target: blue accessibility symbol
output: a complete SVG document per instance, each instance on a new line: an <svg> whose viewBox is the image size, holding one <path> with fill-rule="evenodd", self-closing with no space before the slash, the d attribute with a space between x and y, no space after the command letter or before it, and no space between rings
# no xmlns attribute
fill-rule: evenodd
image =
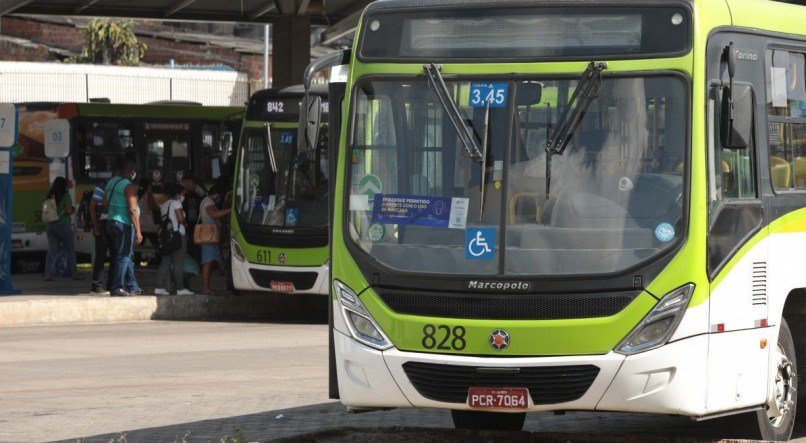
<svg viewBox="0 0 806 443"><path fill-rule="evenodd" d="M495 254L495 227L475 227L466 230L466 235L465 250L467 259L492 259Z"/></svg>
<svg viewBox="0 0 806 443"><path fill-rule="evenodd" d="M299 210L296 208L291 208L286 210L285 225L290 227L292 226L296 226L298 219Z"/></svg>

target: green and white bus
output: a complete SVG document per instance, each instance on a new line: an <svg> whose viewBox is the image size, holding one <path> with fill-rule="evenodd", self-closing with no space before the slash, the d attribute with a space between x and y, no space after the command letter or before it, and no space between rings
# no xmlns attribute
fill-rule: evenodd
<svg viewBox="0 0 806 443"><path fill-rule="evenodd" d="M325 130L318 131L314 149L309 152L297 151L297 143L300 102L305 90L299 85L286 88L258 91L250 98L242 129L237 158L232 215L230 221L233 283L236 290L243 291L306 294L327 294L329 273L327 220L328 216L328 138ZM323 99L321 107L322 115L327 116L326 88L309 92Z"/></svg>
<svg viewBox="0 0 806 443"><path fill-rule="evenodd" d="M766 0L547 1L388 0L372 3L363 14L352 50L327 56L309 67L309 74L334 64L350 64L339 139L332 227L332 393L351 409L430 407L451 409L456 427L521 428L526 412L580 410L645 412L705 419L748 412L763 438L778 440L791 436L798 397L798 375L806 363L806 274L799 254L806 249L806 26L806 7ZM308 126L317 119L302 115Z"/></svg>
<svg viewBox="0 0 806 443"><path fill-rule="evenodd" d="M205 183L211 183L225 173L223 159L239 131L244 107L209 107L187 102L160 102L143 105L97 103L17 103L19 114L19 141L14 153L13 187L14 191L12 244L14 261L20 271L35 270L43 259L48 249L45 227L41 220L41 206L54 178L62 175L69 180L71 198L77 204L98 185L104 184L113 174L114 159L122 155L132 155L137 159L139 176L151 178L158 202L165 201L158 188L170 181L181 181L183 174L192 174ZM77 253L81 259L88 259L92 252L92 236L86 220L79 220L82 210L74 217ZM66 141L69 154L65 161L48 159L45 147L55 138ZM154 247L142 245L137 249L149 255ZM151 222L149 228L155 236L157 225Z"/></svg>

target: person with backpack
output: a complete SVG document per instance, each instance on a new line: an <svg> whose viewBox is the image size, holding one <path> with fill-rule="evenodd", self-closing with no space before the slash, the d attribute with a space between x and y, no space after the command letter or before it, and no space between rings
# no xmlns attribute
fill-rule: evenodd
<svg viewBox="0 0 806 443"><path fill-rule="evenodd" d="M79 275L77 269L74 234L70 217L75 211L68 189L68 181L63 177L56 177L43 204L42 218L47 224L46 230L49 248L46 258L45 281L52 281L57 274L56 261L60 248L64 249L67 260L68 272L74 280L80 280L84 277Z"/></svg>
<svg viewBox="0 0 806 443"><path fill-rule="evenodd" d="M92 195L87 207L88 215L94 238L94 258L92 272L92 281L91 292L96 293L102 293L110 290L115 272L115 265L114 252L112 248L113 243L106 230L106 221L107 215L104 203L105 192L104 187L99 185L94 188ZM104 284L104 265L109 258L109 270Z"/></svg>
<svg viewBox="0 0 806 443"><path fill-rule="evenodd" d="M141 295L143 291L139 288L134 272L133 260L134 246L142 243L143 239L140 227L140 217L138 204L137 185L132 182L136 177L135 167L136 163L133 158L122 156L117 161L117 175L108 181L105 190L104 205L107 209L107 230L113 241L116 259L115 273L110 291L111 296Z"/></svg>
<svg viewBox="0 0 806 443"><path fill-rule="evenodd" d="M169 183L163 188L168 198L161 206L162 219L159 229L159 253L162 259L157 274L156 287L153 295L162 296L170 295L171 279L176 288L176 295L194 295L192 291L184 287L184 261L186 252L187 224L181 201L183 189L181 185L174 183Z"/></svg>

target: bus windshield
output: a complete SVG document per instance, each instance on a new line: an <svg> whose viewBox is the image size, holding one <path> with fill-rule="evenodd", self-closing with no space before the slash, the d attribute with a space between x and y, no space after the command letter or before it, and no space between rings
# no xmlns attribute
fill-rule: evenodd
<svg viewBox="0 0 806 443"><path fill-rule="evenodd" d="M466 124L485 153L484 162L471 157L435 93L424 78L380 78L358 81L352 119L348 228L354 243L380 263L398 271L433 274L541 276L614 273L636 266L676 244L683 237L688 114L687 85L676 75L604 76L599 94L574 132L563 154L553 156L550 194L546 195L546 142L576 86L577 79L513 78L446 78L446 86Z"/></svg>
<svg viewBox="0 0 806 443"><path fill-rule="evenodd" d="M298 153L296 147L297 127L276 128L270 125L266 128L253 128L246 131L243 138L236 182L236 210L242 221L248 224L271 227L316 227L325 226L327 221L326 144L325 140L316 151L309 153Z"/></svg>

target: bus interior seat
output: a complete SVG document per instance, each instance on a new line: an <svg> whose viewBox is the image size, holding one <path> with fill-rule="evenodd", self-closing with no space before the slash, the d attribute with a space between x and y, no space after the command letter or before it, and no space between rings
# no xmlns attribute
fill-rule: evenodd
<svg viewBox="0 0 806 443"><path fill-rule="evenodd" d="M551 215L551 226L566 228L653 228L661 218L673 223L680 214L673 214L680 191L678 187L661 176L649 175L636 175L632 176L633 188L629 191L620 191L620 183L623 177L610 176L595 180L587 180L565 190L558 198Z"/></svg>
<svg viewBox="0 0 806 443"><path fill-rule="evenodd" d="M783 158L775 156L770 156L770 163L771 175L773 186L774 188L779 189L783 188L787 189L791 187L791 168L789 163Z"/></svg>
<svg viewBox="0 0 806 443"><path fill-rule="evenodd" d="M511 195L508 202L508 222L512 224L529 223L542 223L542 214L541 207L539 202L544 198L544 195L534 192L516 192Z"/></svg>
<svg viewBox="0 0 806 443"><path fill-rule="evenodd" d="M795 187L798 189L806 189L806 157L796 157L794 161L794 169Z"/></svg>

